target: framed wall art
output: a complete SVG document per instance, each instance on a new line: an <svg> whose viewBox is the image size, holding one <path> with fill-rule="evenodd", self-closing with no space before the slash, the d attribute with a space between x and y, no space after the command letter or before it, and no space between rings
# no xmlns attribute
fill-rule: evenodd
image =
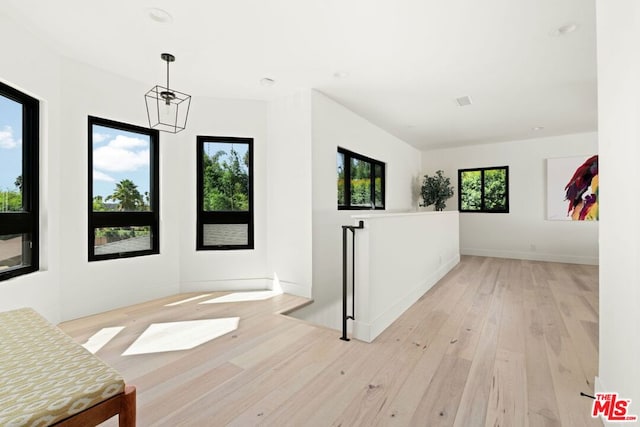
<svg viewBox="0 0 640 427"><path fill-rule="evenodd" d="M547 159L547 220L583 221L599 221L599 202L598 193L599 189L598 162L598 155L580 156Z"/></svg>

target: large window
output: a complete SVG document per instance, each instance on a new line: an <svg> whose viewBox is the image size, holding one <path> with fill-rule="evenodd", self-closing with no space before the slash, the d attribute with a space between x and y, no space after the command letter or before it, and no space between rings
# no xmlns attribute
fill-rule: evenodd
<svg viewBox="0 0 640 427"><path fill-rule="evenodd" d="M6 279L38 270L39 241L38 236L38 189L39 101L0 82L0 280Z"/></svg>
<svg viewBox="0 0 640 427"><path fill-rule="evenodd" d="M159 131L89 116L89 213L88 248L90 261L146 255L159 253Z"/></svg>
<svg viewBox="0 0 640 427"><path fill-rule="evenodd" d="M197 250L254 249L253 203L253 138L217 137L197 136Z"/></svg>
<svg viewBox="0 0 640 427"><path fill-rule="evenodd" d="M385 203L385 165L384 163L338 147L337 154L337 195L338 209L344 210L351 209L384 209Z"/></svg>
<svg viewBox="0 0 640 427"><path fill-rule="evenodd" d="M459 208L461 212L509 213L509 205L508 166L497 167L469 169L463 169L458 171L458 186Z"/></svg>

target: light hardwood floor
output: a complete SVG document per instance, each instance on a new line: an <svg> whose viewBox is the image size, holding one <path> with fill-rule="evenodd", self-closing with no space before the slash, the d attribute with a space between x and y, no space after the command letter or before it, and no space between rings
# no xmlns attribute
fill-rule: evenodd
<svg viewBox="0 0 640 427"><path fill-rule="evenodd" d="M204 298L169 307L164 305L198 295L183 294L64 323L59 326L82 344L101 328L116 326L126 327L96 354L120 371L128 382L138 387L138 426L215 426L219 425L328 426L601 426L600 421L590 418L591 400L580 396L580 392L592 394L598 359L598 267L463 256L461 263L372 343L339 341L339 332L314 326L277 313L306 303L305 299L283 294L264 301L212 304L199 304ZM131 356L120 355L152 323L240 316L239 329L190 350Z"/></svg>

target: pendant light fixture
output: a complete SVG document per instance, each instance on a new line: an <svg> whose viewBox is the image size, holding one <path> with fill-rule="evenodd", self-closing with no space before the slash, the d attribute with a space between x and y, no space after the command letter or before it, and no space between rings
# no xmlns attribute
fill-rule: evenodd
<svg viewBox="0 0 640 427"><path fill-rule="evenodd" d="M169 64L175 61L175 56L168 53L161 53L161 59L167 62L167 82L166 87L157 85L150 90L145 94L145 100L149 122L149 126L154 129L175 134L185 129L190 106L191 96L187 94L171 89L169 85Z"/></svg>

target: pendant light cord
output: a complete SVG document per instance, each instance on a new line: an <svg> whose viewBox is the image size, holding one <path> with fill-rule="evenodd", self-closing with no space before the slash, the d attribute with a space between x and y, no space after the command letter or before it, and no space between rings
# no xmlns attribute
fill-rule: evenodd
<svg viewBox="0 0 640 427"><path fill-rule="evenodd" d="M166 63L167 61L167 88L168 92L170 90L169 87L169 62L170 62L167 58Z"/></svg>

